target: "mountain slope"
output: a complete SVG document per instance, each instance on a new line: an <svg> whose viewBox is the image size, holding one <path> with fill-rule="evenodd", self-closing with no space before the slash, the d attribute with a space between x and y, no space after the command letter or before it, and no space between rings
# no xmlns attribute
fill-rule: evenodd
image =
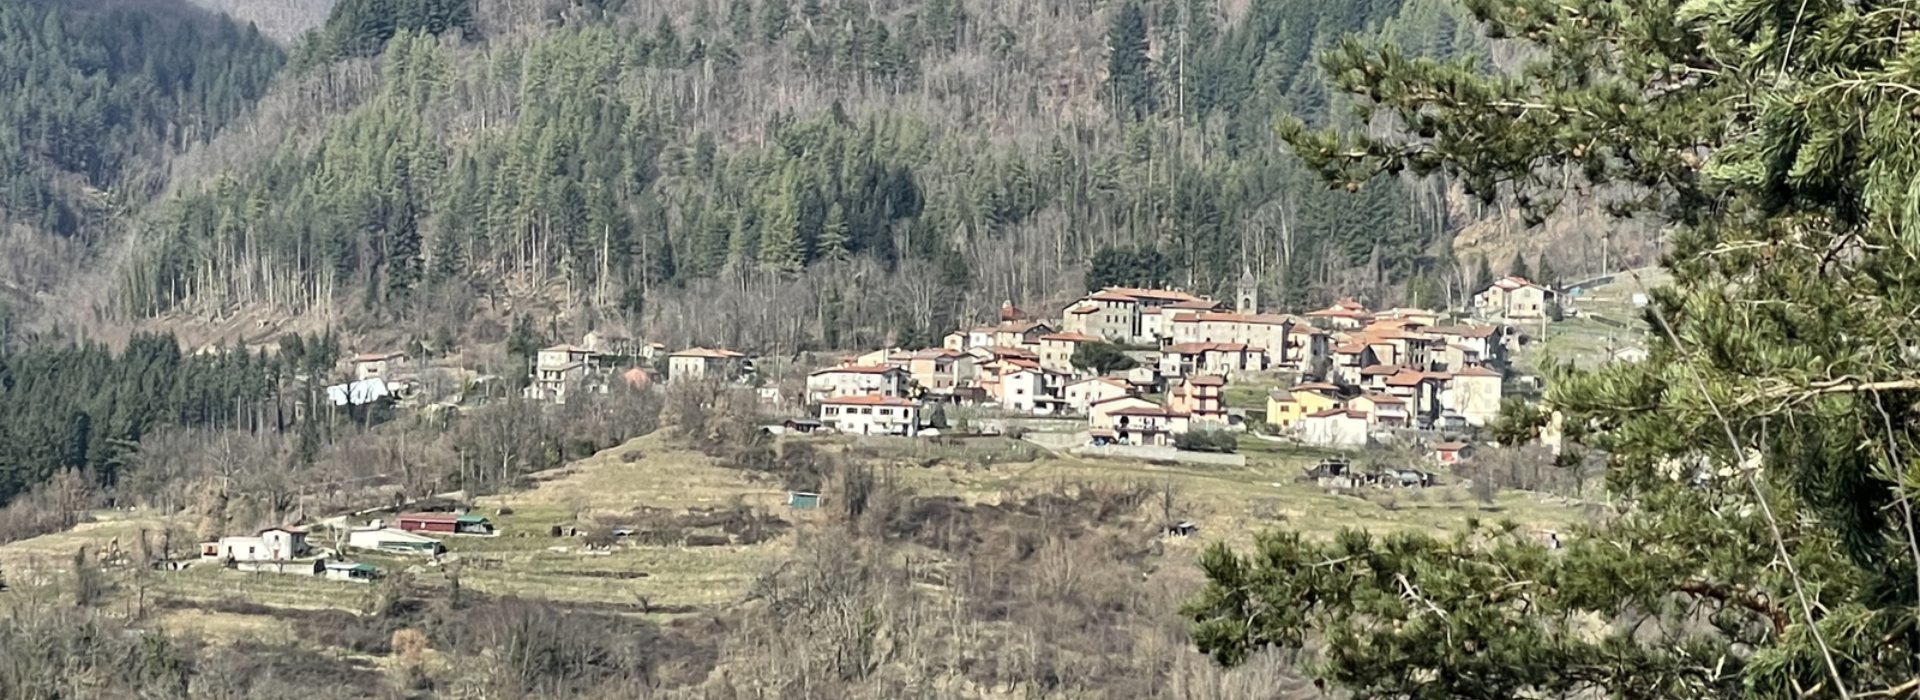
<svg viewBox="0 0 1920 700"><path fill-rule="evenodd" d="M1442 0L1389 0L1334 6L1264 0L1233 8L1203 0L1086 6L1004 0L594 2L537 6L496 0L402 3L350 0L290 51L295 59L247 120L170 158L164 196L103 216L102 229L131 224L68 302L115 324L158 317L174 327L239 316L308 318L415 339L446 333L492 342L514 315L539 315L560 332L609 323L639 327L669 343L725 343L769 352L924 341L1009 301L1046 307L1081 291L1083 268L1103 250L1164 260L1165 278L1121 280L1220 291L1250 270L1277 306L1298 309L1350 293L1380 304L1462 298L1465 276L1449 248L1454 234L1477 219L1436 183L1384 178L1350 193L1325 191L1272 138L1271 117L1286 110L1323 123L1346 112L1329 100L1313 54L1346 33L1390 37L1428 55L1488 55L1456 5ZM272 3L234 1L227 8L243 17Z"/></svg>
<svg viewBox="0 0 1920 700"><path fill-rule="evenodd" d="M210 11L226 14L239 23L253 25L264 35L282 42L290 42L310 30L317 28L323 23L338 0L191 0L194 4Z"/></svg>

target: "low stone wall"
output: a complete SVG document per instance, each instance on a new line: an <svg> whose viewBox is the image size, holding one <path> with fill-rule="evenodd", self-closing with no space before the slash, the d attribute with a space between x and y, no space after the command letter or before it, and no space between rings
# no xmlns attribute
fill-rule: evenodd
<svg viewBox="0 0 1920 700"><path fill-rule="evenodd" d="M1051 450L1068 450L1080 446L1085 446L1089 439L1089 434L1084 430L1077 432L1031 432L1024 435L1023 440Z"/></svg>
<svg viewBox="0 0 1920 700"><path fill-rule="evenodd" d="M1071 449L1072 454L1091 457L1107 457L1146 460L1157 460L1229 466L1245 466L1246 459L1245 455L1182 451L1171 447L1153 446L1109 445L1109 446L1084 446Z"/></svg>

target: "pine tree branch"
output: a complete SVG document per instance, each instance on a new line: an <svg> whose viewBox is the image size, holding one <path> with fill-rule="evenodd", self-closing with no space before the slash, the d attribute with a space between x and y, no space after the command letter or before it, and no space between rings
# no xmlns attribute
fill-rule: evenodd
<svg viewBox="0 0 1920 700"><path fill-rule="evenodd" d="M1910 697L1920 692L1920 678L1913 678L1901 684L1887 688L1858 694L1855 698L1873 698L1884 697L1896 699Z"/></svg>
<svg viewBox="0 0 1920 700"><path fill-rule="evenodd" d="M1743 586L1732 586L1704 581L1689 581L1678 586L1676 591L1708 598L1739 606L1768 617L1777 638L1783 636L1790 619L1788 611L1776 607L1766 595L1750 590Z"/></svg>
<svg viewBox="0 0 1920 700"><path fill-rule="evenodd" d="M1814 611L1814 603L1808 594L1808 587L1792 557L1776 515L1754 470L1742 469L1741 474L1752 493L1765 522L1777 556L1792 585L1808 630L1820 652L1826 669L1841 700L1852 700L1831 648L1819 626ZM1687 371L1723 431L1733 455L1739 456L1743 451L1730 421L1718 403L1714 401L1700 372L1692 363L1682 361L1681 366ZM1658 306L1650 306L1660 330L1676 348L1685 351L1686 346ZM1644 293L1652 294L1637 271L1630 276Z"/></svg>
<svg viewBox="0 0 1920 700"><path fill-rule="evenodd" d="M1763 401L1789 399L1788 404L1803 402L1822 395L1850 393L1877 393L1885 391L1920 390L1920 378L1874 381L1868 381L1860 377L1850 375L1802 385L1778 385L1766 390L1740 398L1736 401L1735 406L1744 406Z"/></svg>

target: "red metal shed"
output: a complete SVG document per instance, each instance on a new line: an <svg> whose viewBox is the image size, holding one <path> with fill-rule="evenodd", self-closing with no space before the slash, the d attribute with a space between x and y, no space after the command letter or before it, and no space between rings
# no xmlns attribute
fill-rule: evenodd
<svg viewBox="0 0 1920 700"><path fill-rule="evenodd" d="M451 513L407 513L398 515L397 523L400 530L411 531L444 532L452 533L456 530L458 515Z"/></svg>

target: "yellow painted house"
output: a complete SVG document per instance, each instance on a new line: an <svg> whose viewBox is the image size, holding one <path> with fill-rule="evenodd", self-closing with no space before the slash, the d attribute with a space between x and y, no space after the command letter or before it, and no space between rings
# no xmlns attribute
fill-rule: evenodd
<svg viewBox="0 0 1920 700"><path fill-rule="evenodd" d="M1338 388L1331 384L1321 383L1300 384L1285 391L1269 391L1267 403L1267 423L1277 429L1288 429L1294 427L1301 418L1327 409L1343 407L1343 402L1339 397Z"/></svg>

